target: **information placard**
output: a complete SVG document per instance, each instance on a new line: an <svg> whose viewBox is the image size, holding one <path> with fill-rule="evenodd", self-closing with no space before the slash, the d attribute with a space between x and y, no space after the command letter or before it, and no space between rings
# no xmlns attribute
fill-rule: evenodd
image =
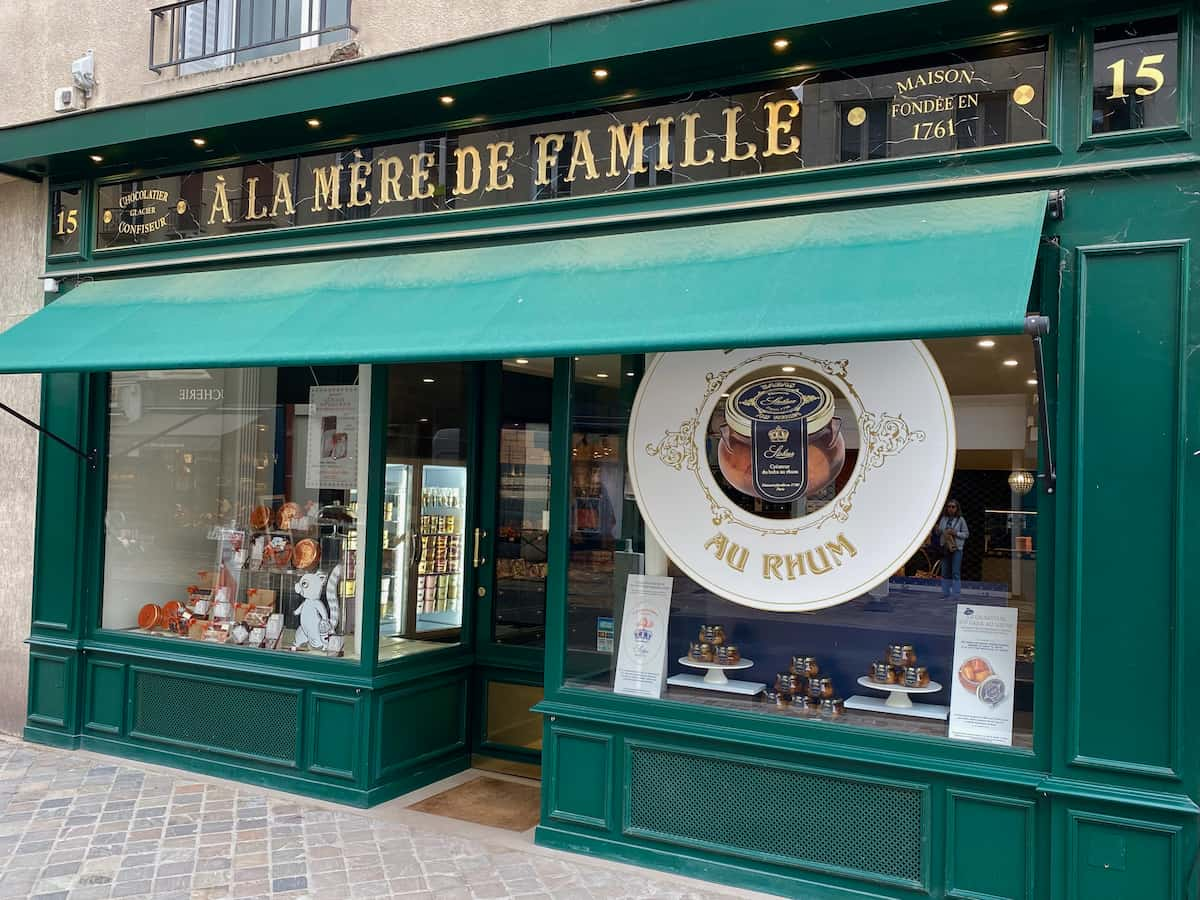
<svg viewBox="0 0 1200 900"><path fill-rule="evenodd" d="M673 578L662 576L630 575L627 581L623 615L621 624L614 692L657 699L661 697L666 674L667 631L670 611Z"/></svg>
<svg viewBox="0 0 1200 900"><path fill-rule="evenodd" d="M315 386L310 388L310 403L308 417L308 438L305 485L311 489L352 489L358 486L358 422L359 410L358 385L344 386Z"/></svg>
<svg viewBox="0 0 1200 900"><path fill-rule="evenodd" d="M1013 725L1015 660L1018 612L1015 608L981 606L962 604L957 606L954 664L954 678L951 687L949 738L1011 746Z"/></svg>

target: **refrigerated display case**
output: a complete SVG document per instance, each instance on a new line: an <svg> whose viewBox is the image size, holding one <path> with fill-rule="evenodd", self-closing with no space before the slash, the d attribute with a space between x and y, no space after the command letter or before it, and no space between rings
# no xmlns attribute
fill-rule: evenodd
<svg viewBox="0 0 1200 900"><path fill-rule="evenodd" d="M415 549L416 569L413 581L416 632L421 633L462 626L465 532L464 502L466 497L467 475L465 467L428 465L422 468L422 482L420 502L419 541Z"/></svg>
<svg viewBox="0 0 1200 900"><path fill-rule="evenodd" d="M381 658L390 658L421 649L419 642L441 640L461 627L463 612L463 586L465 566L465 510L467 475L465 467L391 463L386 465L384 502L383 561L380 589Z"/></svg>

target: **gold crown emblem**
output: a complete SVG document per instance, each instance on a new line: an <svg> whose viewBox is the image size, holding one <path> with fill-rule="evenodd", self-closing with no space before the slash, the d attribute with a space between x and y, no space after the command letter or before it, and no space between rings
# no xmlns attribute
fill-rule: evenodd
<svg viewBox="0 0 1200 900"><path fill-rule="evenodd" d="M786 442L790 434L789 430L781 426L777 426L768 432L769 440L774 443L781 443Z"/></svg>

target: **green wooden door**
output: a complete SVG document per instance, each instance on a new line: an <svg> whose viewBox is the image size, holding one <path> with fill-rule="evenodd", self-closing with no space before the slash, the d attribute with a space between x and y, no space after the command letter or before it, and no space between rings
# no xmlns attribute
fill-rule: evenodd
<svg viewBox="0 0 1200 900"><path fill-rule="evenodd" d="M546 637L546 574L548 549L551 469L550 446L554 359L521 357L488 364L481 411L482 453L476 620L477 656L474 727L476 753L529 764L540 762L542 731L540 717L529 710L542 699Z"/></svg>

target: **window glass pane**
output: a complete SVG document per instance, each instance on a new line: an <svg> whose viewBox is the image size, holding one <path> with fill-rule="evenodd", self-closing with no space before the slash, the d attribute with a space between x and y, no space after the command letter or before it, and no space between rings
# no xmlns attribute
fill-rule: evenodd
<svg viewBox="0 0 1200 900"><path fill-rule="evenodd" d="M960 603L982 613L997 607L1017 610L1016 682L1005 686L1014 708L1013 746L1031 747L1038 554L1043 551L1037 524L1037 397L1031 341L1023 336L926 341L950 391L958 437L949 507L918 551L880 586L837 606L800 613L769 612L725 600L693 581L667 557L645 530L636 506L626 460L626 435L642 358L584 357L576 362L571 493L572 525L568 585L567 682L593 690L612 690L627 576L635 573L666 574L673 578L667 645L668 677L707 672L682 662L699 643L697 662L708 662L730 645L753 667L723 672L729 681L766 685L766 691L748 692L667 683L663 699L797 718L821 718L841 724L939 736L949 733L946 718L915 715L909 709L833 706L823 713L775 695L777 675L784 694L805 695L811 689L838 698L867 697L886 707L893 644L915 669L912 679L941 687L906 696L921 713L948 706L954 683L977 687L1001 665L971 657L955 666L956 625ZM737 464L739 440L720 403L706 427L707 464L726 500L766 520L797 519L839 501L860 460L860 425L845 397L830 383L834 404L829 424L808 436L808 488L803 499L779 504L748 495ZM700 636L705 625L721 625L724 649ZM859 684L881 662L883 684ZM791 680L794 665L803 675Z"/></svg>
<svg viewBox="0 0 1200 900"><path fill-rule="evenodd" d="M493 543L495 562L492 637L497 644L544 646L547 550L550 486L550 437L554 359L550 358L530 359L522 358L503 362L501 379L499 455L495 537Z"/></svg>
<svg viewBox="0 0 1200 900"><path fill-rule="evenodd" d="M208 641L264 650L293 650L329 656L358 656L361 597L358 575L359 510L363 505L369 421L369 368L352 367L211 369L114 373L111 378L104 590L102 628L153 634L167 639Z"/></svg>
<svg viewBox="0 0 1200 900"><path fill-rule="evenodd" d="M464 606L468 498L467 437L468 368L460 364L393 365L389 370L389 399L385 485L379 659L387 660L459 642Z"/></svg>
<svg viewBox="0 0 1200 900"><path fill-rule="evenodd" d="M642 521L637 509L625 459L625 438L629 414L643 365L643 356L588 356L577 360L572 431L570 506L570 546L568 572L568 674L608 686L614 657L614 600L624 595L626 574L644 572L645 550Z"/></svg>
<svg viewBox="0 0 1200 900"><path fill-rule="evenodd" d="M1126 22L1098 27L1094 33L1092 132L1096 134L1175 125L1179 120L1178 71L1178 16L1167 16L1133 22Z"/></svg>
<svg viewBox="0 0 1200 900"><path fill-rule="evenodd" d="M235 61L240 63L250 60L300 49L300 40L286 40L291 36L304 32L307 28L302 24L309 0L238 0L238 45L242 47L253 47L253 49L238 51Z"/></svg>

